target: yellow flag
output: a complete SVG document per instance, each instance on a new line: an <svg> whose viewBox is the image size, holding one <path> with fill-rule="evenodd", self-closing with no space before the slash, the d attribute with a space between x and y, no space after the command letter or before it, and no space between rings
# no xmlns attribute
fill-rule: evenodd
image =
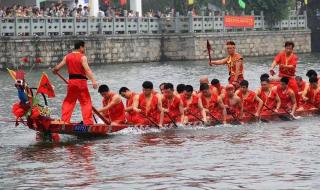
<svg viewBox="0 0 320 190"><path fill-rule="evenodd" d="M15 79L16 81L16 72L7 68L7 70L14 81Z"/></svg>
<svg viewBox="0 0 320 190"><path fill-rule="evenodd" d="M304 0L304 4L307 5L308 4L308 0Z"/></svg>
<svg viewBox="0 0 320 190"><path fill-rule="evenodd" d="M192 5L194 2L194 0L188 0L188 5Z"/></svg>

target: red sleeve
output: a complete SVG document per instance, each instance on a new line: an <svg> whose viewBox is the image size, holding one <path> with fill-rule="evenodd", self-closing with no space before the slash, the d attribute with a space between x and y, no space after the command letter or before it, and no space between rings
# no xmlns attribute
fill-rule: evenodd
<svg viewBox="0 0 320 190"><path fill-rule="evenodd" d="M281 58L283 54L283 52L281 52L277 54L274 60L278 65L281 61Z"/></svg>

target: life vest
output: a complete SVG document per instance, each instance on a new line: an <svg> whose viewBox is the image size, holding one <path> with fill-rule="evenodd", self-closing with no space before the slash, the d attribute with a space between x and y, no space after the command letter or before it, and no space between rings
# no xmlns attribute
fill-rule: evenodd
<svg viewBox="0 0 320 190"><path fill-rule="evenodd" d="M125 120L125 109L123 104L121 100L120 102L114 105L107 110L105 111L104 116L110 120L111 122L116 121L120 122L118 121L124 122ZM111 94L111 95L107 101L104 97L103 102L103 106L107 106L112 100L112 99L115 95L116 94Z"/></svg>
<svg viewBox="0 0 320 190"><path fill-rule="evenodd" d="M66 57L66 62L69 75L70 76L75 76L75 78L72 79L75 79L76 77L77 75L80 80L82 75L83 79L87 78L86 77L86 73L85 70L82 65L82 61L81 60L84 55L81 53L75 52L71 52L73 53L69 53ZM73 78L71 77L70 77L71 79Z"/></svg>
<svg viewBox="0 0 320 190"><path fill-rule="evenodd" d="M275 58L276 63L284 65L291 65L295 67L291 68L287 68L279 67L279 77L293 77L295 76L297 61L298 58L293 52L288 58L285 51L283 51L279 53Z"/></svg>
<svg viewBox="0 0 320 190"><path fill-rule="evenodd" d="M240 54L236 53L232 56L228 56L227 59L228 59L227 62L227 66L229 73L230 76L234 76L236 72L236 62L237 62L243 57ZM240 76L242 76L244 72L244 69L243 64L241 64L240 69L239 77Z"/></svg>
<svg viewBox="0 0 320 190"><path fill-rule="evenodd" d="M158 106L158 98L155 93L152 93L151 101L149 107L148 111L147 108L147 104L145 95L142 92L139 96L139 103L138 108L142 110L140 111L145 115L149 117L153 117L155 118L157 117L159 113Z"/></svg>
<svg viewBox="0 0 320 190"><path fill-rule="evenodd" d="M181 114L180 111L180 107L179 109L180 104L180 100L181 101L179 97L178 96L174 96L172 101L165 97L162 100L162 107L166 109L168 109L170 117L173 117L171 118L175 119Z"/></svg>
<svg viewBox="0 0 320 190"><path fill-rule="evenodd" d="M277 86L277 93L281 101L281 108L288 108L288 106L292 106L291 103L291 98L289 94L289 90L290 90L288 87L284 90L281 89L281 86Z"/></svg>
<svg viewBox="0 0 320 190"><path fill-rule="evenodd" d="M265 105L272 109L273 108L276 106L276 92L274 89L273 91L271 87L269 90L270 90L268 96L260 87L260 93L259 98L263 101Z"/></svg>
<svg viewBox="0 0 320 190"><path fill-rule="evenodd" d="M239 91L238 96L242 101L243 105L243 109L248 112L252 112L251 113L256 111L256 106L257 104L255 100L255 96L256 96L255 92L251 91L248 91L248 94L246 98L244 96L242 92L243 91Z"/></svg>

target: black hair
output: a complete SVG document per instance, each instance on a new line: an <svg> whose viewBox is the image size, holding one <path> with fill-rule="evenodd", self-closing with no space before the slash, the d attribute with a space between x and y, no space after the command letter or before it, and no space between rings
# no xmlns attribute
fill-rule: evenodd
<svg viewBox="0 0 320 190"><path fill-rule="evenodd" d="M241 88L243 86L244 86L248 88L249 84L250 83L246 80L242 80L240 83Z"/></svg>
<svg viewBox="0 0 320 190"><path fill-rule="evenodd" d="M84 47L85 46L85 42L81 40L77 40L76 42L75 40L74 47L76 50L79 49L81 48L79 47Z"/></svg>
<svg viewBox="0 0 320 190"><path fill-rule="evenodd" d="M186 85L185 87L185 91L188 92L193 92L193 87L190 85Z"/></svg>
<svg viewBox="0 0 320 190"><path fill-rule="evenodd" d="M313 76L317 77L317 72L314 70L308 70L306 74L307 77L309 78Z"/></svg>
<svg viewBox="0 0 320 190"><path fill-rule="evenodd" d="M126 87L121 87L119 90L119 94L129 91L130 90Z"/></svg>
<svg viewBox="0 0 320 190"><path fill-rule="evenodd" d="M265 78L269 79L270 77L271 76L267 73L265 73L260 76L260 81L263 81L261 80Z"/></svg>
<svg viewBox="0 0 320 190"><path fill-rule="evenodd" d="M302 80L302 77L300 76L296 76L295 79L298 80Z"/></svg>
<svg viewBox="0 0 320 190"><path fill-rule="evenodd" d="M285 47L292 46L293 49L295 45L294 46L294 42L290 41L286 41L285 43Z"/></svg>
<svg viewBox="0 0 320 190"><path fill-rule="evenodd" d="M171 83L165 83L164 85L164 89L168 90L168 89L173 91L174 89L174 85Z"/></svg>
<svg viewBox="0 0 320 190"><path fill-rule="evenodd" d="M261 82L265 82L270 83L270 82L269 78L263 77L265 78L261 78L260 80Z"/></svg>
<svg viewBox="0 0 320 190"><path fill-rule="evenodd" d="M288 84L289 82L289 78L287 77L282 77L280 81L283 83Z"/></svg>
<svg viewBox="0 0 320 190"><path fill-rule="evenodd" d="M212 79L211 84L212 85L216 85L220 83L221 82L217 79Z"/></svg>
<svg viewBox="0 0 320 190"><path fill-rule="evenodd" d="M229 41L225 44L228 45L236 45L234 41Z"/></svg>
<svg viewBox="0 0 320 190"><path fill-rule="evenodd" d="M309 78L309 83L318 83L318 78L313 76Z"/></svg>
<svg viewBox="0 0 320 190"><path fill-rule="evenodd" d="M209 85L205 83L201 83L203 84L200 84L200 91L207 90L209 89Z"/></svg>
<svg viewBox="0 0 320 190"><path fill-rule="evenodd" d="M143 88L146 89L153 89L153 83L149 81L144 81L142 85Z"/></svg>
<svg viewBox="0 0 320 190"><path fill-rule="evenodd" d="M181 92L185 91L185 84L178 84L176 88L176 89L178 93L183 93Z"/></svg>
<svg viewBox="0 0 320 190"><path fill-rule="evenodd" d="M100 85L98 89L98 92L101 93L105 92L109 92L109 87L107 85L103 84L104 85Z"/></svg>
<svg viewBox="0 0 320 190"><path fill-rule="evenodd" d="M161 86L165 86L167 84L165 83L161 83L159 86L159 90Z"/></svg>

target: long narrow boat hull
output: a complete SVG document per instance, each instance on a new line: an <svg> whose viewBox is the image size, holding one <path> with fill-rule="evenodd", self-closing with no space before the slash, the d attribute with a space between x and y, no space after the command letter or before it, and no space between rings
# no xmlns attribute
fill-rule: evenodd
<svg viewBox="0 0 320 190"><path fill-rule="evenodd" d="M46 133L52 133L65 134L79 136L105 136L109 134L117 132L126 128L133 127L145 128L147 127L156 128L156 126L127 125L128 124L119 125L115 126L100 124L87 125L79 123L67 123L57 120L53 120L49 118L45 118L45 119L34 121L29 118L27 124L30 129L41 132ZM286 113L280 113L278 114L265 112L261 115L261 119L272 121L281 120L281 115L288 118L292 118ZM308 116L319 115L320 111L319 109L310 109L312 110L297 111L296 114L298 116ZM240 121L244 123L256 122L258 121L257 119L247 115ZM228 115L227 123L234 123L234 118ZM195 123L190 123L185 126L194 125L201 125L201 122L193 122ZM169 124L165 127L173 127L173 124ZM212 121L211 126L217 125L216 123Z"/></svg>

